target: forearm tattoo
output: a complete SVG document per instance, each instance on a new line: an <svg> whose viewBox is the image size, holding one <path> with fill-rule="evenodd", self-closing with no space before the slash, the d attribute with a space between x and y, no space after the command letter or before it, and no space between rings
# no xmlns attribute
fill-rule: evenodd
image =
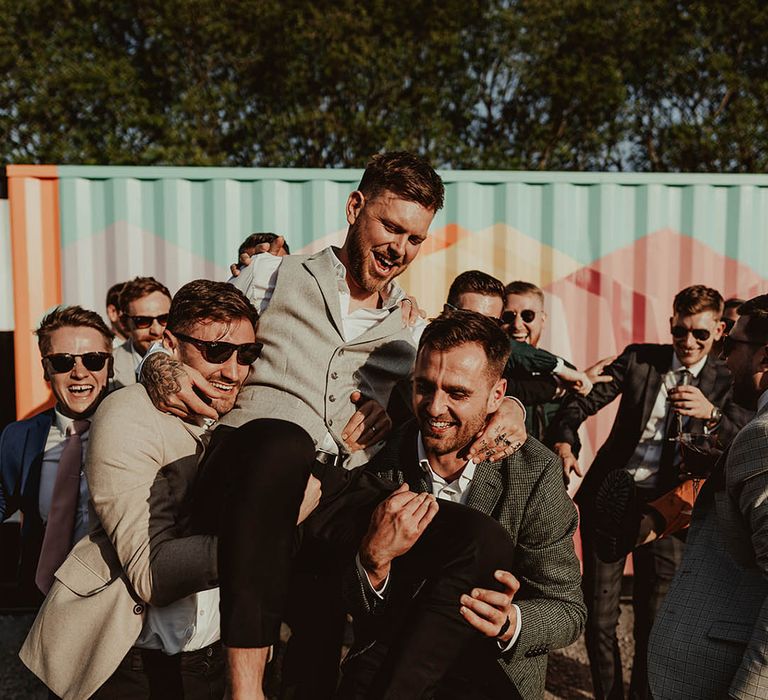
<svg viewBox="0 0 768 700"><path fill-rule="evenodd" d="M142 368L142 374L141 381L144 385L151 400L156 407L162 404L166 404L170 398L181 391L180 377L185 373L182 364L166 354L158 352L151 355L146 359Z"/></svg>

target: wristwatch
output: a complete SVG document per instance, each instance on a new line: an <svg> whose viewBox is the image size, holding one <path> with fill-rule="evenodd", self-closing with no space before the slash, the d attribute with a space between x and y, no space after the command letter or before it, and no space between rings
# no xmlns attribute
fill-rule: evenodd
<svg viewBox="0 0 768 700"><path fill-rule="evenodd" d="M713 406L708 422L709 425L714 426L718 424L722 418L722 412L717 406Z"/></svg>

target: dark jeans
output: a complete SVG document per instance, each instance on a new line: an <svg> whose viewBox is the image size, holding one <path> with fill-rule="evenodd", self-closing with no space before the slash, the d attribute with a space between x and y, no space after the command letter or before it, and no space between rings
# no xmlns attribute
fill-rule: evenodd
<svg viewBox="0 0 768 700"><path fill-rule="evenodd" d="M224 657L220 642L200 650L169 656L160 651L132 648L112 675L91 698L94 700L217 700L224 697L226 683Z"/></svg>
<svg viewBox="0 0 768 700"><path fill-rule="evenodd" d="M355 554L368 527L373 509L397 487L361 469L349 471L333 465L324 466L315 461L315 446L305 431L291 423L263 418L229 431L216 430L199 481L205 516L199 521L219 535L218 560L221 596L222 642L231 647L265 647L277 640L280 624L290 603L288 593L293 569L337 574L353 567ZM479 635L459 615L459 597L476 586L499 589L492 572L512 559L514 549L507 533L496 521L474 510L443 501L436 517L411 550L393 563L392 576L401 589L421 587L418 606L396 644L391 647L375 687L383 698L420 698L430 692L467 643ZM320 505L298 529L295 523L309 474L314 473L322 482L323 493Z"/></svg>
<svg viewBox="0 0 768 700"><path fill-rule="evenodd" d="M585 631L585 638L596 700L623 700L624 694L620 653L616 631L620 613L620 599L625 559L612 563L603 562L595 555L591 533L585 525L582 530L583 570L582 586L588 613ZM634 550L633 555L634 572L633 583L634 638L635 646L629 696L632 700L647 700L651 698L647 677L647 653L649 636L656 616L682 558L685 543L673 536L647 544Z"/></svg>

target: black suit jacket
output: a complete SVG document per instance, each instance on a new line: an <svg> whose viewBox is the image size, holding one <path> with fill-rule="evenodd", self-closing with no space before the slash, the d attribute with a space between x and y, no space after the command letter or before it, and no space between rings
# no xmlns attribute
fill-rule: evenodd
<svg viewBox="0 0 768 700"><path fill-rule="evenodd" d="M547 651L572 644L582 632L586 615L580 584L580 566L574 550L573 537L578 521L577 513L565 489L560 461L553 453L533 438L528 438L522 448L513 455L499 462L481 462L476 466L466 505L492 517L506 529L515 545L515 558L506 565L522 584L514 601L520 607L522 621L521 634L513 648L500 656L499 663L522 698L543 697ZM418 425L412 421L391 436L387 444L366 468L384 479L400 484L407 482L413 491L432 491L429 479L418 463L417 450ZM373 598L365 595L365 587L358 585L359 596L354 606L375 614L382 612L370 608ZM501 654L492 640L489 644L489 653Z"/></svg>
<svg viewBox="0 0 768 700"><path fill-rule="evenodd" d="M596 384L589 396L570 395L564 401L547 432L547 445L559 442L575 444L577 430L583 421L620 396L621 400L615 422L607 439L597 454L576 497L585 518L590 512L595 493L607 473L612 470L625 467L636 449L661 387L663 375L672 368L673 346L657 344L634 344L627 347L617 359L603 371L613 377L613 382ZM709 356L695 383L705 396L724 413L717 430L720 444L725 447L754 414L735 404L732 397L731 374L723 362ZM661 464L657 488L660 493L670 490L679 483L677 469L671 464ZM690 432L703 432L705 420L691 419L687 427Z"/></svg>

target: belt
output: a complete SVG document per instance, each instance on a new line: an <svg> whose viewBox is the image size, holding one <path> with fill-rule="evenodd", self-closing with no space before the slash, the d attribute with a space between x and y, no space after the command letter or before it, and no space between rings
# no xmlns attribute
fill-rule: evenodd
<svg viewBox="0 0 768 700"><path fill-rule="evenodd" d="M317 478L322 481L328 471L338 468L343 468L343 461L345 456L341 454L333 454L319 449L315 454L315 463L312 469L312 474Z"/></svg>
<svg viewBox="0 0 768 700"><path fill-rule="evenodd" d="M177 653L171 656L161 650L132 647L125 656L121 665L127 665L132 671L145 671L149 666L154 667L161 666L176 667L180 666L183 668L189 665L195 665L201 662L212 662L223 656L223 648L220 640L198 650Z"/></svg>

